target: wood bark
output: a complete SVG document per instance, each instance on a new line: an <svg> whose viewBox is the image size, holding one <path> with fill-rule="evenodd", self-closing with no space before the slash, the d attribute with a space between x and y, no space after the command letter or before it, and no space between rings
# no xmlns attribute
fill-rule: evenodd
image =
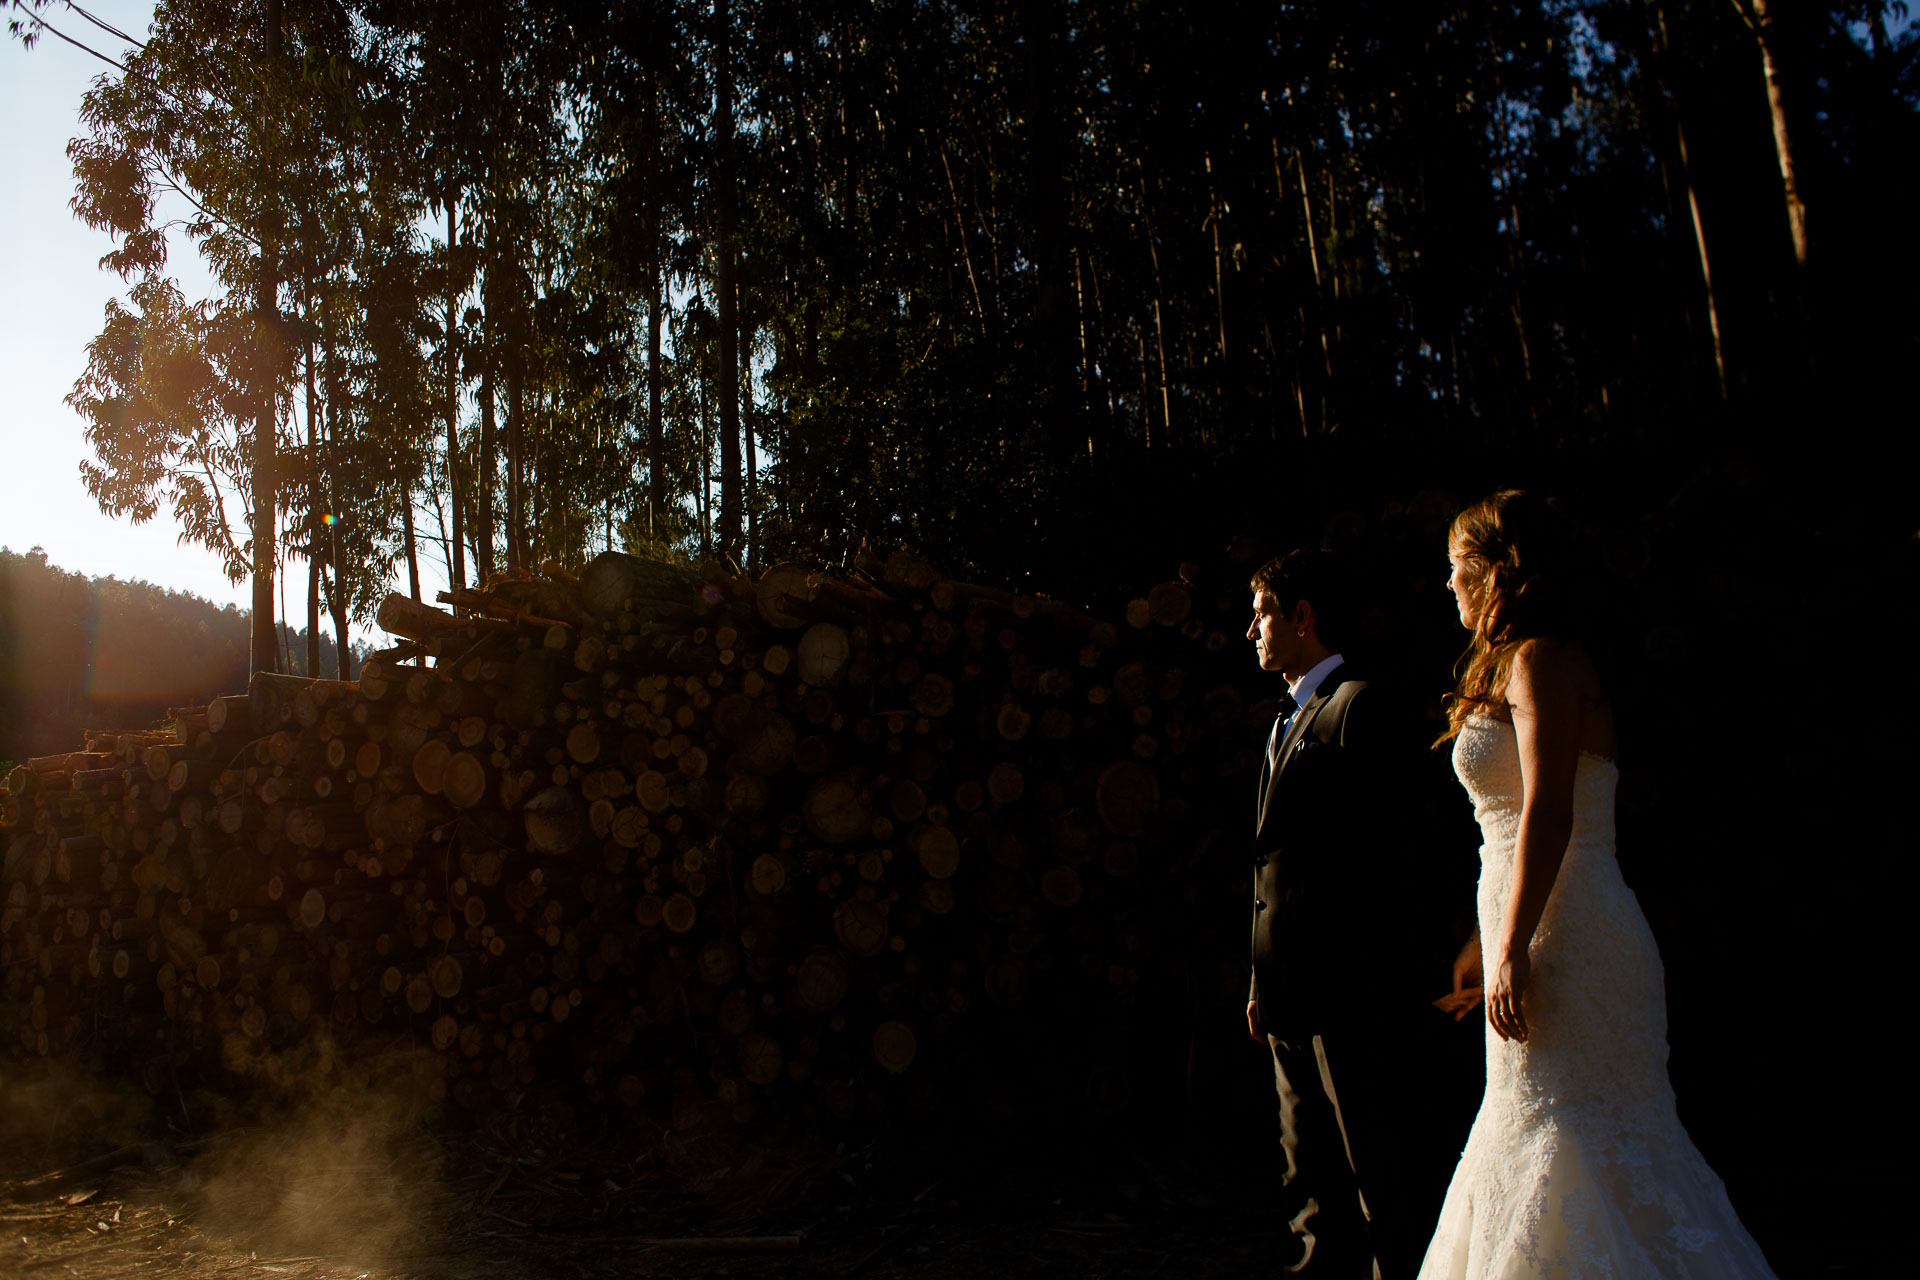
<svg viewBox="0 0 1920 1280"><path fill-rule="evenodd" d="M1810 250L1806 208L1802 198L1789 118L1781 59L1781 38L1767 0L1733 0L1754 36L1760 53L1788 225L1797 272L1804 277L1808 267Z"/></svg>
<svg viewBox="0 0 1920 1280"><path fill-rule="evenodd" d="M278 364L278 253L279 213L272 197L262 200L258 226L260 253L255 302L257 361L253 391L257 406L253 432L251 465L252 511L252 665L255 670L272 671L280 669L274 626L274 587L277 512L276 443L278 424L278 395L271 372ZM281 47L280 0L266 0L263 12L262 86L272 85ZM272 93L264 94L259 131L262 156L272 156Z"/></svg>
<svg viewBox="0 0 1920 1280"><path fill-rule="evenodd" d="M645 252L647 327L647 382L648 532L658 540L668 536L664 524L667 500L667 479L662 409L663 381L661 336L665 305L662 261L664 232L660 197L650 187L641 226L646 240ZM643 151L651 173L662 173L660 150L659 92L657 75L648 75L643 112Z"/></svg>
<svg viewBox="0 0 1920 1280"><path fill-rule="evenodd" d="M459 191L456 187L446 197L448 233L447 249L448 273L443 353L446 364L446 436L445 463L447 472L451 527L450 562L453 590L466 587L464 502L465 498L458 424L461 385L457 306L463 288L455 269L455 256L458 249L458 215Z"/></svg>
<svg viewBox="0 0 1920 1280"><path fill-rule="evenodd" d="M513 334L507 358L509 371L507 428L507 472L506 483L508 506L507 519L508 563L510 568L525 568L529 560L523 480L525 462L524 429L525 406L524 359L521 318L516 312Z"/></svg>
<svg viewBox="0 0 1920 1280"><path fill-rule="evenodd" d="M1675 144L1675 174L1685 196L1693 249L1702 281L1708 333L1719 397L1726 400L1729 390L1728 373L1720 313L1699 194L1685 128L1685 117L1675 68L1665 6L1658 3L1650 4L1650 64L1657 87L1672 118Z"/></svg>
<svg viewBox="0 0 1920 1280"><path fill-rule="evenodd" d="M321 513L317 497L317 477L309 477L308 485L306 558L308 563L308 583L306 613L307 647L307 674L316 676L320 674L319 602L322 554L320 548ZM319 409L314 366L314 343L309 338L305 352L307 443L308 459L318 458L318 425Z"/></svg>
<svg viewBox="0 0 1920 1280"><path fill-rule="evenodd" d="M717 250L718 425L721 460L721 500L716 540L720 557L737 561L741 552L743 504L737 351L737 294L735 229L737 198L732 160L734 140L733 76L731 66L731 21L729 0L714 0L715 107Z"/></svg>
<svg viewBox="0 0 1920 1280"><path fill-rule="evenodd" d="M747 524L746 541L741 563L750 572L758 569L759 529L759 497L757 449L752 420L754 401L752 370L754 326L747 322L743 327L739 344L739 395L745 451L746 477L744 496Z"/></svg>
<svg viewBox="0 0 1920 1280"><path fill-rule="evenodd" d="M486 586L495 576L494 543L496 524L494 506L495 448L495 385L490 349L482 373L479 391L479 461L477 479L477 529L475 533L475 546L478 558L475 568L479 585Z"/></svg>

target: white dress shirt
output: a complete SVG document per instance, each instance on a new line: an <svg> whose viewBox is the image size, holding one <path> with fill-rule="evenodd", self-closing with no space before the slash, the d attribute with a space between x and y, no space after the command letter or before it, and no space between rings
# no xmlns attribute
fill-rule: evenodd
<svg viewBox="0 0 1920 1280"><path fill-rule="evenodd" d="M1319 662L1297 680L1288 682L1288 691L1295 704L1294 709L1283 719L1277 720L1268 747L1269 763L1274 763L1279 746L1289 731L1301 708L1314 697L1320 685L1328 674L1344 662L1342 654L1334 653Z"/></svg>

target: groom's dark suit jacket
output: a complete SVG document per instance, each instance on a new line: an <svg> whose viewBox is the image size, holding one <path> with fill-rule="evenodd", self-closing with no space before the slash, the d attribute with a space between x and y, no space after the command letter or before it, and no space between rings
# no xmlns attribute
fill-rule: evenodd
<svg viewBox="0 0 1920 1280"><path fill-rule="evenodd" d="M1328 1025L1418 1006L1443 991L1450 953L1444 941L1452 904L1421 898L1421 857L1439 857L1440 850L1423 846L1415 828L1421 805L1409 783L1422 751L1420 728L1388 691L1371 684L1346 662L1329 673L1297 714L1271 763L1262 765L1254 842L1255 894L1252 933L1253 995L1266 1030L1285 1039L1324 1032Z"/></svg>

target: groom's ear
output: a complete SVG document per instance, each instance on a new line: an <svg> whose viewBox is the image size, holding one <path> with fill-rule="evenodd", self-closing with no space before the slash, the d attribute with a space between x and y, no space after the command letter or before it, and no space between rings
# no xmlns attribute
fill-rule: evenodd
<svg viewBox="0 0 1920 1280"><path fill-rule="evenodd" d="M1292 616L1292 620L1300 636L1317 635L1317 614L1312 602L1302 598L1295 606Z"/></svg>

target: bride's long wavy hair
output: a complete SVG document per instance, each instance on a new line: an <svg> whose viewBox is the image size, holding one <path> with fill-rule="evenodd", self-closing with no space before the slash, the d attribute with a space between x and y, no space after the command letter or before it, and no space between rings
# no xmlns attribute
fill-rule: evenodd
<svg viewBox="0 0 1920 1280"><path fill-rule="evenodd" d="M1515 656L1526 641L1547 638L1571 639L1591 646L1582 614L1574 541L1564 516L1555 502L1523 490L1501 490L1465 508L1455 517L1449 531L1449 547L1477 580L1477 618L1472 641L1456 667L1457 685L1447 702L1447 728L1439 744L1457 736L1465 719L1478 709L1503 717L1509 713L1505 690Z"/></svg>

